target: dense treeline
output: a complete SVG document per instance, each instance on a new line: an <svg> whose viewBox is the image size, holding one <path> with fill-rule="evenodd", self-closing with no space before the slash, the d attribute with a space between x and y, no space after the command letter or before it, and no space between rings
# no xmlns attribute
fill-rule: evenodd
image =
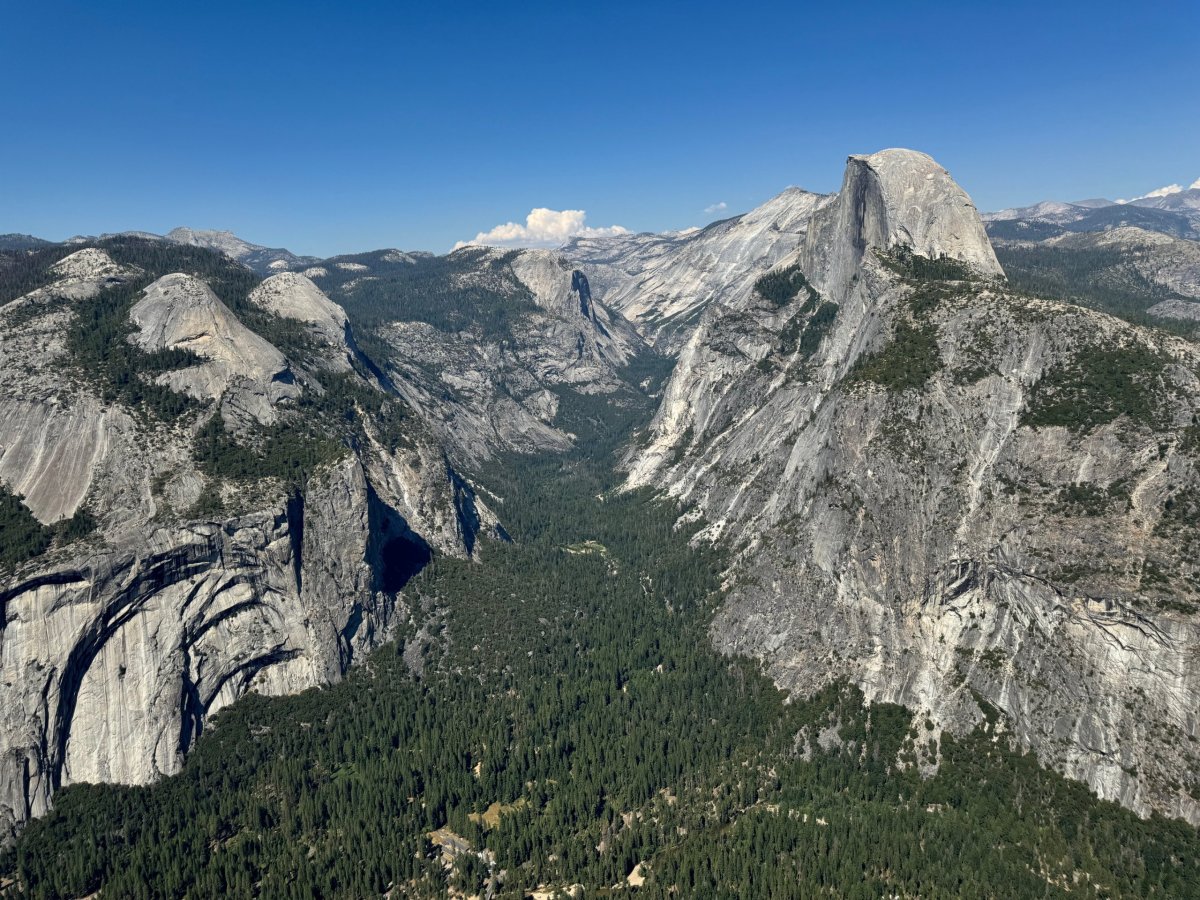
<svg viewBox="0 0 1200 900"><path fill-rule="evenodd" d="M48 270L58 261L78 249L74 246L57 244L32 250L19 249L0 251L0 306L53 282L57 277Z"/></svg>
<svg viewBox="0 0 1200 900"><path fill-rule="evenodd" d="M806 305L814 305L820 300L819 294L809 283L799 266L793 265L766 274L757 279L754 285L755 292L764 299L779 307L785 306L798 296L801 290L806 291Z"/></svg>
<svg viewBox="0 0 1200 900"><path fill-rule="evenodd" d="M513 321L529 313L530 293L507 269L516 252L492 257L492 250L468 248L443 256L421 255L393 260L387 250L339 258L325 267L329 274L321 279L321 287L346 310L365 341L373 328L395 321L421 321L447 333L477 328L487 340L509 338ZM369 271L339 269L338 265L368 265Z"/></svg>
<svg viewBox="0 0 1200 900"><path fill-rule="evenodd" d="M937 257L930 257L915 253L910 246L902 244L891 248L885 253L877 253L880 260L891 269L907 279L919 282L936 281L958 281L971 280L975 277L969 265L961 261L943 254Z"/></svg>
<svg viewBox="0 0 1200 900"><path fill-rule="evenodd" d="M22 497L13 493L0 481L0 572L10 569L31 558L38 556L50 546L52 536L22 502Z"/></svg>
<svg viewBox="0 0 1200 900"><path fill-rule="evenodd" d="M1149 316L1146 312L1151 306L1171 298L1187 299L1145 278L1120 250L1108 249L1075 249L1047 246L1002 246L996 246L996 253L1012 286L1032 295L1061 300L1112 314L1138 325L1151 326L1193 338L1197 332L1196 324Z"/></svg>
<svg viewBox="0 0 1200 900"><path fill-rule="evenodd" d="M85 537L95 528L96 522L91 513L83 505L70 517L52 525L42 525L22 501L22 497L12 492L4 483L0 481L0 573L8 572L26 561L40 555L50 548L55 541L66 543Z"/></svg>
<svg viewBox="0 0 1200 900"><path fill-rule="evenodd" d="M1164 427L1168 424L1164 419L1162 373L1167 363L1160 355L1140 344L1125 347L1081 346L1070 359L1055 365L1036 384L1021 420L1022 424L1037 427L1061 425L1080 432L1111 422L1122 416L1154 426Z"/></svg>
<svg viewBox="0 0 1200 900"><path fill-rule="evenodd" d="M921 387L943 367L937 340L938 334L935 326L930 323L914 323L899 318L896 323L891 341L880 350L861 359L854 368L851 376L856 380L873 382L895 392Z"/></svg>

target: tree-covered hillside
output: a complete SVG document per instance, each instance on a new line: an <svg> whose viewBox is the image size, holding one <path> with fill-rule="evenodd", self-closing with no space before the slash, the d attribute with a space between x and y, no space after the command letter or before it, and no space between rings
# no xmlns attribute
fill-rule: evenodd
<svg viewBox="0 0 1200 900"><path fill-rule="evenodd" d="M321 265L327 274L319 278L319 285L338 303L364 332L392 321L423 321L443 331L453 332L476 328L487 338L505 338L512 320L529 311L529 292L506 268L514 254L496 255L484 248L468 248L444 256L399 254L395 251L378 251L336 258Z"/></svg>
<svg viewBox="0 0 1200 900"><path fill-rule="evenodd" d="M1148 316L1146 311L1156 304L1172 298L1189 300L1160 285L1155 284L1139 273L1126 254L1118 250L1102 248L1069 248L1046 245L999 245L995 249L1011 285L1032 295L1062 300L1106 312L1140 325L1149 325L1191 337L1197 333L1195 324Z"/></svg>

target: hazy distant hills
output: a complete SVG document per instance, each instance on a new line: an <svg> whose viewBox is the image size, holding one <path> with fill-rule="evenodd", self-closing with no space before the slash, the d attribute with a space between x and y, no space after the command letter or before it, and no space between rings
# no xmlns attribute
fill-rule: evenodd
<svg viewBox="0 0 1200 900"><path fill-rule="evenodd" d="M23 250L34 249L43 246L48 246L49 242L31 235L16 233L0 234L0 251Z"/></svg>
<svg viewBox="0 0 1200 900"><path fill-rule="evenodd" d="M165 239L177 243L216 250L246 265L257 273L265 275L305 268L318 261L317 257L299 256L283 248L270 248L249 242L228 231L196 230L185 227L177 227L166 234Z"/></svg>
<svg viewBox="0 0 1200 900"><path fill-rule="evenodd" d="M985 214L982 218L1011 283L1040 296L1052 296L1100 309L1139 322L1155 322L1191 334L1200 316L1200 189L1196 184L1187 189L1175 184L1126 202L1098 199L1070 202L1051 201Z"/></svg>

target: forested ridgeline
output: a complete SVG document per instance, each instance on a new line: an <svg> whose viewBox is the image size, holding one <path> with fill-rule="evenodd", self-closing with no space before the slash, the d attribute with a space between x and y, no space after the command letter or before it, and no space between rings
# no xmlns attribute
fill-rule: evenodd
<svg viewBox="0 0 1200 900"><path fill-rule="evenodd" d="M497 254L485 248L465 248L443 256L398 254L394 251L377 251L334 258L321 266L325 273L318 282L334 301L340 303L363 334L393 321L421 321L447 333L476 328L487 341L508 338L513 321L529 313L531 300L529 289L515 278L508 267L519 251Z"/></svg>
<svg viewBox="0 0 1200 900"><path fill-rule="evenodd" d="M380 650L341 684L285 699L247 698L216 716L180 775L148 788L78 786L61 792L51 815L30 825L3 863L10 893L41 897L295 897L443 896L451 889L518 898L540 885L584 885L590 897L619 886L645 897L1066 897L1200 895L1197 832L1181 822L1140 819L1013 751L998 722L958 740L939 736L899 706L865 706L857 691L837 685L790 705L751 662L716 656L706 634L725 559L688 543L697 525L677 528L675 510L642 494L616 494L608 467L581 455L505 462L490 484L514 543L487 545L482 564L439 559L407 586L403 599L414 614L399 641ZM941 756L937 774L923 779L918 766Z"/></svg>
<svg viewBox="0 0 1200 900"><path fill-rule="evenodd" d="M1195 323L1148 315L1147 309L1166 300L1190 300L1163 286L1152 282L1138 271L1127 252L1102 248L1069 248L1039 245L998 245L994 248L1011 285L1021 291L1036 296L1061 300L1105 312L1139 325L1157 328L1194 339L1200 332Z"/></svg>

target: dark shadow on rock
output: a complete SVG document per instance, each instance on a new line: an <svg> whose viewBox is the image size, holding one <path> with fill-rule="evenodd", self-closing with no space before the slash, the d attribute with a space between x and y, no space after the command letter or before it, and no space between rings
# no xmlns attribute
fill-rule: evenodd
<svg viewBox="0 0 1200 900"><path fill-rule="evenodd" d="M368 561L373 573L374 589L386 593L397 593L432 560L432 551L429 545L411 529L404 518L380 499L374 488L368 485L368 512L370 532L370 543L368 549Z"/></svg>

